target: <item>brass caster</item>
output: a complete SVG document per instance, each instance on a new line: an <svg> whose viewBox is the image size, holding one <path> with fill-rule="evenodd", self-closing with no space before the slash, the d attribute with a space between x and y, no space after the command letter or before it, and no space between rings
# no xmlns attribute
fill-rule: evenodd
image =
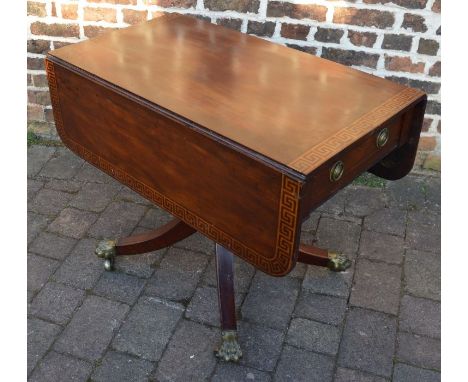
<svg viewBox="0 0 468 382"><path fill-rule="evenodd" d="M111 240L101 240L98 244L95 250L95 254L100 258L104 258L104 267L106 271L112 271L114 268L114 264L116 253L115 245L115 241Z"/></svg>
<svg viewBox="0 0 468 382"><path fill-rule="evenodd" d="M329 253L328 257L329 255L328 267L331 271L340 272L344 271L351 266L351 262L348 258L347 256L341 254Z"/></svg>
<svg viewBox="0 0 468 382"><path fill-rule="evenodd" d="M242 352L237 340L237 332L234 330L227 331L222 331L221 334L222 339L221 344L219 348L215 350L216 357L220 358L227 362L231 361L234 362L238 362L242 356Z"/></svg>

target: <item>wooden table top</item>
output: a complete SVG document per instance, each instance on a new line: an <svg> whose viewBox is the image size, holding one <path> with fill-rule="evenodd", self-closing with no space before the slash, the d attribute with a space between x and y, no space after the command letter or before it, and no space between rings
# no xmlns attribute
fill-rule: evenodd
<svg viewBox="0 0 468 382"><path fill-rule="evenodd" d="M51 51L51 55L111 83L227 140L255 156L296 172L303 176L309 174L321 164L421 96L421 92L342 65L251 36L243 34L190 17L179 15L166 15L146 23L105 34L99 37Z"/></svg>

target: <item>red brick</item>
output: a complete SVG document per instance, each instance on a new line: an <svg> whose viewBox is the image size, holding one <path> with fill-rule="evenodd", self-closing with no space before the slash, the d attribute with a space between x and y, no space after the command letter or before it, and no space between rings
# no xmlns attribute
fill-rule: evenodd
<svg viewBox="0 0 468 382"><path fill-rule="evenodd" d="M240 19L222 18L224 19L217 19L216 23L219 25L223 26L227 28L235 30L240 31L242 23L242 20Z"/></svg>
<svg viewBox="0 0 468 382"><path fill-rule="evenodd" d="M27 51L31 53L44 54L46 54L50 49L50 42L46 40L28 40L27 43Z"/></svg>
<svg viewBox="0 0 468 382"><path fill-rule="evenodd" d="M84 33L86 37L91 38L98 36L104 33L120 29L118 28L110 28L98 26L94 26L88 25L89 26L84 26Z"/></svg>
<svg viewBox="0 0 468 382"><path fill-rule="evenodd" d="M435 137L433 136L422 136L420 139L418 147L418 150L423 151L431 151L435 149L436 145L437 142Z"/></svg>
<svg viewBox="0 0 468 382"><path fill-rule="evenodd" d="M54 2L52 2L51 7L51 16L53 17L57 17L56 3Z"/></svg>
<svg viewBox="0 0 468 382"><path fill-rule="evenodd" d="M348 30L348 38L351 43L356 46L358 46L373 47L376 41L377 37L378 36L374 33L370 32L362 32Z"/></svg>
<svg viewBox="0 0 468 382"><path fill-rule="evenodd" d="M308 53L314 55L318 54L317 53L317 49L316 47L306 46L302 46L294 44L285 44L289 47L298 50L302 52Z"/></svg>
<svg viewBox="0 0 468 382"><path fill-rule="evenodd" d="M197 1L195 0L144 0L145 5L157 5L166 8L176 7L177 8L195 8Z"/></svg>
<svg viewBox="0 0 468 382"><path fill-rule="evenodd" d="M404 72L415 73L424 73L425 63L423 62L413 63L410 57L387 56L386 54L385 59L385 69L392 71Z"/></svg>
<svg viewBox="0 0 468 382"><path fill-rule="evenodd" d="M405 35L399 34L385 34L382 44L382 48L391 50L410 51L411 49L413 39L412 36Z"/></svg>
<svg viewBox="0 0 468 382"><path fill-rule="evenodd" d="M44 110L43 106L35 104L28 104L27 107L27 119L31 121L44 121L45 119Z"/></svg>
<svg viewBox="0 0 468 382"><path fill-rule="evenodd" d="M262 36L271 37L273 34L275 30L275 24L276 23L267 21L268 22L249 21L248 24L247 33L249 34L253 34L258 36Z"/></svg>
<svg viewBox="0 0 468 382"><path fill-rule="evenodd" d="M205 8L209 9L213 11L222 11L231 10L236 11L242 13L257 13L259 8L260 3L259 0L205 0L204 2Z"/></svg>
<svg viewBox="0 0 468 382"><path fill-rule="evenodd" d="M44 58L32 57L27 57L27 69L34 70L45 70Z"/></svg>
<svg viewBox="0 0 468 382"><path fill-rule="evenodd" d="M141 23L147 20L147 12L146 10L142 11L137 10L125 9L123 11L123 21L126 23L134 25L135 24Z"/></svg>
<svg viewBox="0 0 468 382"><path fill-rule="evenodd" d="M137 0L86 0L90 3L103 3L114 4L131 5L135 5L137 4Z"/></svg>
<svg viewBox="0 0 468 382"><path fill-rule="evenodd" d="M440 119L437 126L437 130L440 135L441 132L441 121Z"/></svg>
<svg viewBox="0 0 468 382"><path fill-rule="evenodd" d="M431 125L433 121L433 119L429 118L424 118L422 129L423 132L427 132L431 126Z"/></svg>
<svg viewBox="0 0 468 382"><path fill-rule="evenodd" d="M418 53L435 56L437 53L439 48L439 44L438 42L434 40L421 38L419 42L418 51Z"/></svg>
<svg viewBox="0 0 468 382"><path fill-rule="evenodd" d="M439 61L435 63L434 63L429 70L429 75L435 77L440 77L441 75L441 62Z"/></svg>
<svg viewBox="0 0 468 382"><path fill-rule="evenodd" d="M402 28L414 31L415 32L425 32L427 31L427 27L425 21L426 21L424 17L422 16L408 13L404 13L404 18L402 24Z"/></svg>
<svg viewBox="0 0 468 382"><path fill-rule="evenodd" d="M47 76L44 74L36 74L38 75L33 75L32 79L35 87L48 87L48 85Z"/></svg>
<svg viewBox="0 0 468 382"><path fill-rule="evenodd" d="M320 21L325 21L326 19L327 7L325 6L312 4L295 4L287 2L270 1L268 2L267 15L269 17L282 17L287 16L296 19L310 19Z"/></svg>
<svg viewBox="0 0 468 382"><path fill-rule="evenodd" d="M441 0L436 0L433 5L432 7L432 11L437 13L441 13Z"/></svg>
<svg viewBox="0 0 468 382"><path fill-rule="evenodd" d="M426 8L427 0L365 0L362 2L369 4L384 4L391 3L404 7L412 9L422 9Z"/></svg>
<svg viewBox="0 0 468 382"><path fill-rule="evenodd" d="M44 3L34 2L28 1L27 4L27 15L37 16L41 17L45 17L47 15L45 6L47 5Z"/></svg>
<svg viewBox="0 0 468 382"><path fill-rule="evenodd" d="M379 57L379 54L370 54L365 52L339 49L334 48L330 48L324 47L322 51L322 57L345 65L352 66L363 66L371 68L376 68Z"/></svg>
<svg viewBox="0 0 468 382"><path fill-rule="evenodd" d="M63 37L79 37L79 26L76 24L48 24L41 22L35 22L31 24L31 33L37 35L43 35Z"/></svg>
<svg viewBox="0 0 468 382"><path fill-rule="evenodd" d="M31 74L28 73L27 76L27 86L31 86L33 85L32 81L32 77Z"/></svg>
<svg viewBox="0 0 468 382"><path fill-rule="evenodd" d="M45 121L48 122L54 122L53 109L44 109Z"/></svg>
<svg viewBox="0 0 468 382"><path fill-rule="evenodd" d="M61 8L62 16L64 19L69 19L76 20L78 17L78 5L76 4L61 4Z"/></svg>
<svg viewBox="0 0 468 382"><path fill-rule="evenodd" d="M344 33L344 31L340 29L325 28L319 27L318 27L316 32L314 36L315 41L334 43L339 43Z"/></svg>
<svg viewBox="0 0 468 382"><path fill-rule="evenodd" d="M395 19L393 13L386 11L373 10L369 9L345 8L336 8L334 12L333 22L339 24L349 24L353 25L362 26L375 27L383 29L393 26Z"/></svg>
<svg viewBox="0 0 468 382"><path fill-rule="evenodd" d="M28 103L41 105L48 106L51 104L49 92L48 91L38 90L28 90Z"/></svg>
<svg viewBox="0 0 468 382"><path fill-rule="evenodd" d="M157 11L153 11L151 14L151 18L154 19L164 16L166 14L163 12Z"/></svg>
<svg viewBox="0 0 468 382"><path fill-rule="evenodd" d="M69 42L55 41L53 42L54 46L54 49L59 49L59 48L72 44Z"/></svg>
<svg viewBox="0 0 468 382"><path fill-rule="evenodd" d="M86 7L84 9L84 20L87 21L97 21L116 22L116 10L114 9L108 8Z"/></svg>
<svg viewBox="0 0 468 382"><path fill-rule="evenodd" d="M310 29L310 26L294 24L282 24L281 29L281 35L282 37L294 39L299 40L306 40Z"/></svg>

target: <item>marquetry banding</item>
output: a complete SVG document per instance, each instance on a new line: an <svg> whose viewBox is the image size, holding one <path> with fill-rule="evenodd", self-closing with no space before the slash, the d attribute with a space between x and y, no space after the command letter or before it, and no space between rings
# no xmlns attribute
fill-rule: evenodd
<svg viewBox="0 0 468 382"><path fill-rule="evenodd" d="M310 149L289 164L290 167L304 174L308 174L333 156L347 147L352 143L382 124L412 102L421 97L421 91L410 88L406 88L395 95L382 104L378 106L358 119L350 125Z"/></svg>
<svg viewBox="0 0 468 382"><path fill-rule="evenodd" d="M296 249L297 219L299 204L299 197L300 183L282 174L282 184L279 202L279 213L275 255L271 258L265 257L207 221L173 200L145 184L84 147L70 138L65 132L59 98L56 78L54 68L54 64L46 59L46 69L48 78L50 94L57 131L64 144L85 160L121 182L194 228L198 231L221 245L266 273L279 276L290 270Z"/></svg>

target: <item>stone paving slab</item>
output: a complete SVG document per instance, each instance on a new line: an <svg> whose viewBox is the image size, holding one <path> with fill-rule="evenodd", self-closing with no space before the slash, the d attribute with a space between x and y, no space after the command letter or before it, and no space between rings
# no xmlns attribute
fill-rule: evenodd
<svg viewBox="0 0 468 382"><path fill-rule="evenodd" d="M214 357L213 350L220 340L213 242L198 233L170 248L143 255L118 257L114 273L104 272L101 260L95 257L94 248L99 238L142 233L168 221L169 215L62 147L31 146L28 151L28 381L119 381L197 381L418 382L440 381L440 179L430 174L412 174L398 181L381 183L377 186L350 185L313 212L303 225L302 240L350 255L352 267L344 273L334 273L322 268L300 264L284 279L267 276L239 258L234 259L239 338L244 354L239 364L228 364Z"/></svg>

